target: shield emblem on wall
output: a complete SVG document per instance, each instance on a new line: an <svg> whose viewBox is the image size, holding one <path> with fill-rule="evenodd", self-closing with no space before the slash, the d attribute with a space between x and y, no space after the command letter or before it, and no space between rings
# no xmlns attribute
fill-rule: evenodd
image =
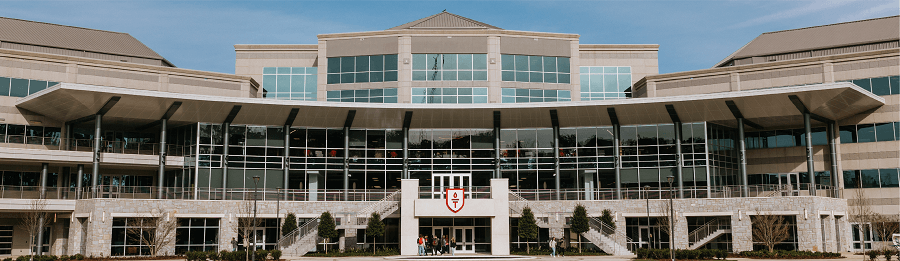
<svg viewBox="0 0 900 261"><path fill-rule="evenodd" d="M448 209L455 213L456 213L462 209L464 205L465 197L464 198L465 193L464 188L453 188L451 189L446 189L445 195L446 203Z"/></svg>

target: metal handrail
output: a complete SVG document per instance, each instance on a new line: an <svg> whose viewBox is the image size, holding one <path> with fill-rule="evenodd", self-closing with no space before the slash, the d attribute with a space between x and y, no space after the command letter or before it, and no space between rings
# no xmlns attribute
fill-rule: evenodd
<svg viewBox="0 0 900 261"><path fill-rule="evenodd" d="M723 222L723 219L716 218L712 220L694 230L689 233L689 240L690 244L694 244L698 242L702 239L721 229L730 229L730 224Z"/></svg>
<svg viewBox="0 0 900 261"><path fill-rule="evenodd" d="M94 147L94 139L83 139L48 137L42 137L18 135L6 135L4 139L0 138L0 147L30 149L55 150L92 152ZM100 152L107 153L125 154L156 155L160 155L160 143L135 142L123 141L115 141L101 140ZM166 155L171 156L184 156L190 151L188 146L170 144L166 144Z"/></svg>
<svg viewBox="0 0 900 261"><path fill-rule="evenodd" d="M0 198L21 199L41 199L42 190L40 186L14 186L2 185L0 188ZM75 199L77 189L68 187L45 187L43 190L43 199Z"/></svg>
<svg viewBox="0 0 900 261"><path fill-rule="evenodd" d="M298 240L299 240L301 235L306 236L306 234L313 230L316 230L319 223L319 218L314 218L309 220L302 225L296 229L288 233L279 239L277 243L277 249L284 249L294 244Z"/></svg>
<svg viewBox="0 0 900 261"><path fill-rule="evenodd" d="M398 204L399 200L400 192L399 190L391 194L359 211L352 217L356 217L356 222L353 222L357 225L366 225L367 217L360 218L359 215L365 215L368 213L372 213L377 212L381 216L381 220L385 218L384 211L392 209L392 206Z"/></svg>

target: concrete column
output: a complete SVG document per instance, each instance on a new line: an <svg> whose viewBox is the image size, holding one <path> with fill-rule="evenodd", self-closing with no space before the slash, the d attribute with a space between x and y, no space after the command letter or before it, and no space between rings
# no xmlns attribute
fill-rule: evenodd
<svg viewBox="0 0 900 261"><path fill-rule="evenodd" d="M345 126L343 132L344 136L344 142L343 151L344 149L343 158L343 175L344 173L343 182L343 196L344 200L347 200L349 196L349 134L350 128Z"/></svg>
<svg viewBox="0 0 900 261"><path fill-rule="evenodd" d="M414 214L415 202L418 196L418 180L414 179L401 179L401 195L399 212L400 216L400 255L417 255L418 248L416 242L418 235L418 221Z"/></svg>
<svg viewBox="0 0 900 261"><path fill-rule="evenodd" d="M166 148L167 130L167 119L163 118L160 123L160 139L159 146L160 144L159 159L158 173L157 192L157 198L160 199L166 198L163 195L164 190L165 174L166 156L167 152Z"/></svg>
<svg viewBox="0 0 900 261"><path fill-rule="evenodd" d="M674 124L676 144L676 181L678 185L678 198L684 198L683 173L683 164L682 139L682 122L675 122Z"/></svg>
<svg viewBox="0 0 900 261"><path fill-rule="evenodd" d="M510 245L509 241L510 235L509 210L509 198L508 179L491 179L491 197L494 204L494 216L491 220L491 255L509 255L510 249Z"/></svg>
<svg viewBox="0 0 900 261"><path fill-rule="evenodd" d="M812 209L803 209L800 214L796 217L797 221L798 249L802 251L804 250L813 251L824 251L820 249L822 245L822 233L820 217L816 211Z"/></svg>
<svg viewBox="0 0 900 261"><path fill-rule="evenodd" d="M730 87L731 91L741 91L740 80L740 74L736 73L731 73L730 76Z"/></svg>
<svg viewBox="0 0 900 261"><path fill-rule="evenodd" d="M226 122L222 124L223 142L222 167L223 166L222 188L224 194L224 189L227 188L228 172L228 160L229 150L230 122ZM322 77L324 76L319 76Z"/></svg>
<svg viewBox="0 0 900 261"><path fill-rule="evenodd" d="M48 176L48 172L49 164L47 163L42 163L41 175L40 184L40 198L42 199L46 199L46 189Z"/></svg>
<svg viewBox="0 0 900 261"><path fill-rule="evenodd" d="M616 199L622 199L621 186L621 168L620 143L621 139L620 134L620 124L613 124L614 144L614 161L615 179L616 185L615 189L616 193Z"/></svg>
<svg viewBox="0 0 900 261"><path fill-rule="evenodd" d="M556 199L559 200L560 198L560 178L561 180L560 169L559 146L559 126L553 126L553 130L554 142L553 146L554 164L554 173L555 191Z"/></svg>
<svg viewBox="0 0 900 261"><path fill-rule="evenodd" d="M738 150L740 166L739 170L739 174L741 179L742 191L742 196L749 197L749 190L747 168L746 152L745 137L743 118L737 118L738 132Z"/></svg>
<svg viewBox="0 0 900 261"><path fill-rule="evenodd" d="M84 165L82 164L78 164L77 166L77 170L76 191L76 199L82 199L83 181L84 169Z"/></svg>
<svg viewBox="0 0 900 261"><path fill-rule="evenodd" d="M98 186L99 182L99 166L100 158L101 136L102 115L98 114L95 117L94 143L93 150L93 161L92 172L91 185L92 193L97 193Z"/></svg>
<svg viewBox="0 0 900 261"><path fill-rule="evenodd" d="M823 77L822 82L825 83L833 83L835 82L834 77L834 72L833 63L823 63Z"/></svg>
<svg viewBox="0 0 900 261"><path fill-rule="evenodd" d="M808 176L809 190L810 196L815 196L816 194L814 163L812 146L810 116L808 112L804 114L804 124L806 144L806 150L807 164Z"/></svg>
<svg viewBox="0 0 900 261"><path fill-rule="evenodd" d="M402 149L402 170L401 179L410 179L409 172L409 155L408 151L409 133L409 128L403 128L402 131L403 140Z"/></svg>
<svg viewBox="0 0 900 261"><path fill-rule="evenodd" d="M689 240L688 236L690 232L687 222L686 218L682 212L677 211L679 209L684 209L684 207L675 206L676 211L674 220L675 221L673 233L674 239L674 245L676 249L687 249L689 246ZM674 201L676 205L680 205L678 201Z"/></svg>
<svg viewBox="0 0 900 261"><path fill-rule="evenodd" d="M65 133L65 140L63 146L64 144L66 150L71 150L72 148L72 144L74 141L72 140L73 136L73 126L70 124L66 124L64 129Z"/></svg>
<svg viewBox="0 0 900 261"><path fill-rule="evenodd" d="M752 236L752 225L749 214L748 216L745 211L739 211L733 214L731 221L732 231L732 248L733 252L749 251L753 251Z"/></svg>

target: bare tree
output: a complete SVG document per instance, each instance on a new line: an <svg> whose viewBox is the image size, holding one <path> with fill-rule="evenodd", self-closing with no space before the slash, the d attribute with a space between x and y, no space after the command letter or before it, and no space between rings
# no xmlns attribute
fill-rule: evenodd
<svg viewBox="0 0 900 261"><path fill-rule="evenodd" d="M776 244L778 244L788 239L791 235L790 227L787 223L784 216L778 215L767 214L761 211L757 210L757 215L751 216L752 230L752 238L754 242L762 242L767 248L769 252L773 251Z"/></svg>
<svg viewBox="0 0 900 261"><path fill-rule="evenodd" d="M247 260L249 260L251 237L253 237L253 219L249 217L251 217L253 213L253 200L244 200L239 203L235 212L238 216L237 221L238 225L234 227L235 231L242 240L240 242L244 247L247 253Z"/></svg>
<svg viewBox="0 0 900 261"><path fill-rule="evenodd" d="M670 226L670 214L671 203L667 200L662 200L660 205L657 207L656 212L661 214L656 218L656 222L660 230L660 234L657 235L657 240L661 241L664 240L671 240L672 230ZM662 233L665 233L665 238L662 237ZM672 241L669 246L674 246Z"/></svg>
<svg viewBox="0 0 900 261"><path fill-rule="evenodd" d="M129 240L135 241L139 242L141 246L148 247L151 256L159 256L163 249L171 245L177 237L177 232L178 224L177 220L168 213L161 209L154 209L149 216L136 217L127 219L126 234Z"/></svg>
<svg viewBox="0 0 900 261"><path fill-rule="evenodd" d="M27 210L21 217L18 227L23 230L28 232L28 237L27 241L29 246L29 252L32 257L33 255L33 249L32 245L35 245L38 235L43 232L43 228L49 223L46 218L46 210L47 202L43 199L35 199L30 201ZM43 252L39 249L37 249L39 253Z"/></svg>
<svg viewBox="0 0 900 261"><path fill-rule="evenodd" d="M872 215L870 220L872 229L877 235L877 236L881 237L882 241L889 242L891 241L891 237L893 233L900 233L900 219L895 215L885 215L880 213Z"/></svg>

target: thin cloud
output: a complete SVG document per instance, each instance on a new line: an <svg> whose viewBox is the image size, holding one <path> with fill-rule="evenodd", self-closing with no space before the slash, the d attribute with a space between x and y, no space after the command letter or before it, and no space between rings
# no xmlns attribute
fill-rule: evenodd
<svg viewBox="0 0 900 261"><path fill-rule="evenodd" d="M890 1L883 4L872 7L855 13L849 14L844 15L839 18L839 22L846 22L867 19L886 16L891 16L895 15L900 14L900 3L894 1Z"/></svg>
<svg viewBox="0 0 900 261"><path fill-rule="evenodd" d="M744 28L777 21L787 19L793 18L821 11L846 5L858 0L831 0L829 1L812 1L805 5L795 8L763 16L745 21L734 25L729 28L733 29Z"/></svg>

